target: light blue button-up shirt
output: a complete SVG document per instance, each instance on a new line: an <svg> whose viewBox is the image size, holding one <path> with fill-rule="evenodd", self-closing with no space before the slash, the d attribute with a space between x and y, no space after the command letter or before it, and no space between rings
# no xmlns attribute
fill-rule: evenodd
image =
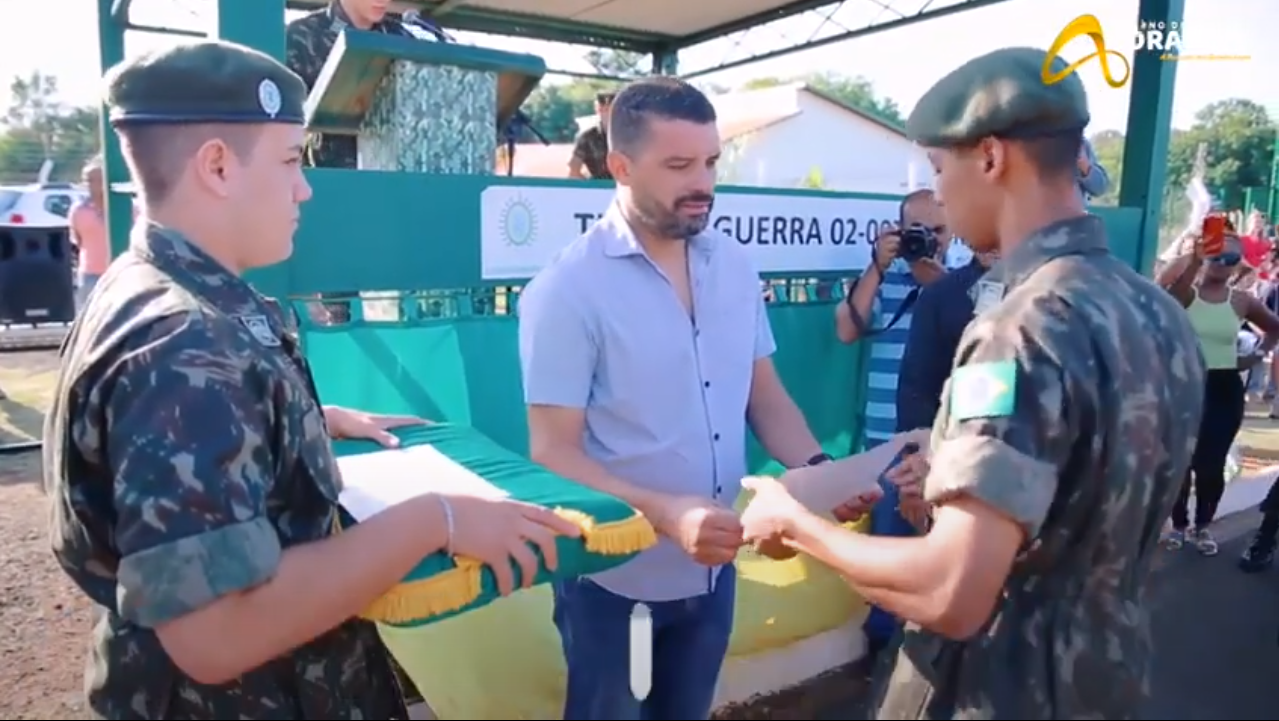
<svg viewBox="0 0 1279 721"><path fill-rule="evenodd" d="M584 452L618 478L642 488L673 495L696 495L730 506L740 493L740 481L747 471L747 407L755 361L776 351L762 296L760 279L743 246L711 228L689 241L688 259L694 311L690 317L667 277L645 253L615 204L603 218L561 253L526 286L519 303L519 339L525 403L585 409ZM592 580L616 594L642 601L664 601L691 598L712 591L719 570L698 565L670 540L662 537L658 545L620 567L592 576Z"/></svg>

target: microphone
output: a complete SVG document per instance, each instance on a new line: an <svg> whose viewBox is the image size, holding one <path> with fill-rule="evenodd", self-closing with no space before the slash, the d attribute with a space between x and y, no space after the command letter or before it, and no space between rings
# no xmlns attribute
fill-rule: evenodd
<svg viewBox="0 0 1279 721"><path fill-rule="evenodd" d="M456 41L438 25L432 21L422 16L421 11L417 9L413 9L406 12L402 15L402 22L407 25L424 31L440 42L445 43L453 43Z"/></svg>

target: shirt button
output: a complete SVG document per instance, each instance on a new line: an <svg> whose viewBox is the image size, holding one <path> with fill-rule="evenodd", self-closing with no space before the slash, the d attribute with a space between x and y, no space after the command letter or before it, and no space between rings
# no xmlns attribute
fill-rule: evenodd
<svg viewBox="0 0 1279 721"><path fill-rule="evenodd" d="M709 388L711 384L710 383L709 381L705 381L704 384L704 388Z"/></svg>
<svg viewBox="0 0 1279 721"><path fill-rule="evenodd" d="M715 492L717 496L723 493L723 489L722 486L716 486Z"/></svg>
<svg viewBox="0 0 1279 721"><path fill-rule="evenodd" d="M720 434L716 433L713 434L713 440L717 442L720 438Z"/></svg>

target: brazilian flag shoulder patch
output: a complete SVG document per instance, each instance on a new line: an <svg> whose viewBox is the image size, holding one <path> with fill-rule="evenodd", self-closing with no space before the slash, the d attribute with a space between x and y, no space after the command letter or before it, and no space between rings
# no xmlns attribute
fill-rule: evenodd
<svg viewBox="0 0 1279 721"><path fill-rule="evenodd" d="M977 363L956 368L952 374L950 389L950 418L959 421L982 418L1000 418L1012 415L1015 408L1017 369L1016 361L1008 360L995 362Z"/></svg>

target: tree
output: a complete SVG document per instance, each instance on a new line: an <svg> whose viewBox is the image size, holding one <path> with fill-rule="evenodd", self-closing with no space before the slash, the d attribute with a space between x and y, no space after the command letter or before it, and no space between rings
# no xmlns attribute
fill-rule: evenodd
<svg viewBox="0 0 1279 721"><path fill-rule="evenodd" d="M73 180L77 178L84 163L99 148L97 109L67 107L57 100L58 87L57 78L36 72L26 77L15 77L9 86L13 102L2 117L3 130L0 134L0 179L9 182L30 182L35 180L45 160L53 160L53 180Z"/></svg>
<svg viewBox="0 0 1279 721"><path fill-rule="evenodd" d="M1269 187L1276 139L1276 126L1264 107L1250 100L1234 98L1211 103L1198 112L1190 129L1174 133L1170 143L1168 166L1168 185L1184 188L1192 173L1198 148L1201 143L1207 146L1207 161L1206 184L1227 208L1242 208L1247 187Z"/></svg>

